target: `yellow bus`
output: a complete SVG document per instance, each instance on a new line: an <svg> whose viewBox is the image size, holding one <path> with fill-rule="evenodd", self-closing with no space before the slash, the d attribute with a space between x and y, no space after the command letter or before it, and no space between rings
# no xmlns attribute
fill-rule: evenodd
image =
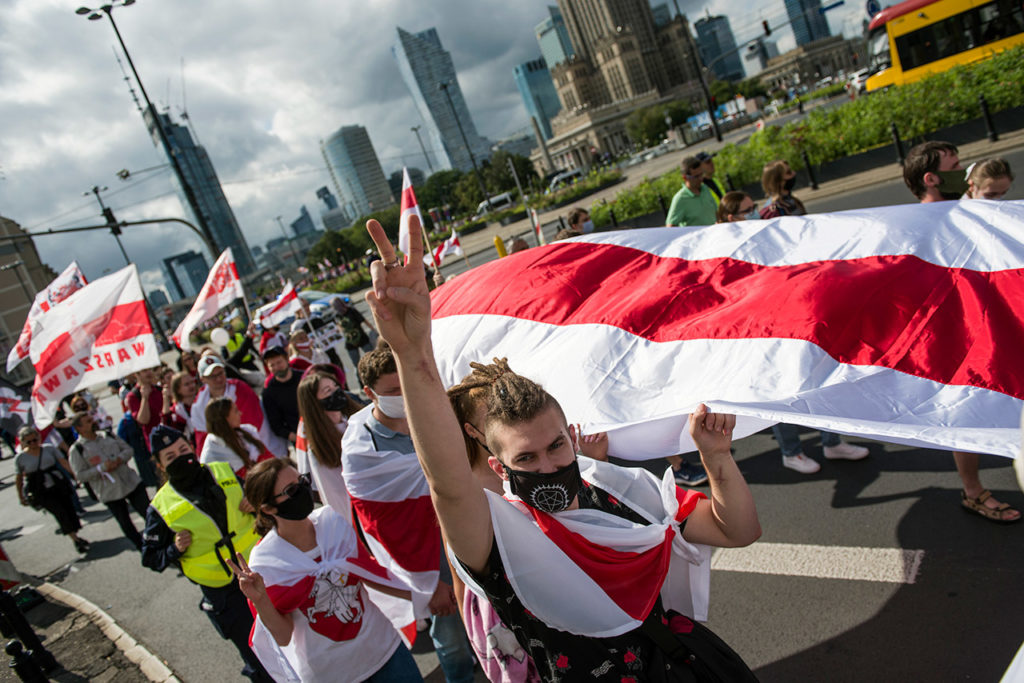
<svg viewBox="0 0 1024 683"><path fill-rule="evenodd" d="M880 11L869 23L867 43L870 75L865 85L869 92L918 80L930 74L944 71L957 65L983 60L1002 50L1024 43L1024 2L1020 0L907 0Z"/></svg>

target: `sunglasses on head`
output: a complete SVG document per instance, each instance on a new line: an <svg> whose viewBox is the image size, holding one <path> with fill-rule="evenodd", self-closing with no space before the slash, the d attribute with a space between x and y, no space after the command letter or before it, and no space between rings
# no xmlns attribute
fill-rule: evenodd
<svg viewBox="0 0 1024 683"><path fill-rule="evenodd" d="M296 482L293 483L284 488L281 493L276 495L275 498L279 498L284 495L287 498L291 498L295 496L303 485L309 486L311 479L309 474L301 474Z"/></svg>

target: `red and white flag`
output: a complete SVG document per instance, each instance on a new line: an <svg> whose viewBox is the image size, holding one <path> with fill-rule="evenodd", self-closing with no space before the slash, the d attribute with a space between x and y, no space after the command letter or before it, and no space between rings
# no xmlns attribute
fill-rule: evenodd
<svg viewBox="0 0 1024 683"><path fill-rule="evenodd" d="M544 237L542 226L536 209L530 209L531 222L539 245L546 245L547 243L545 236Z"/></svg>
<svg viewBox="0 0 1024 683"><path fill-rule="evenodd" d="M597 234L526 251L480 266L433 292L433 343L442 378L450 386L469 373L469 362L507 356L514 370L542 381L571 417L593 431L610 430L610 453L622 458L647 459L692 450L685 418L702 400L715 410L738 414L737 438L779 421L910 445L1014 456L1019 450L1024 380L1017 357L1024 339L1024 202L967 201L900 206L690 228L647 229Z"/></svg>
<svg viewBox="0 0 1024 683"><path fill-rule="evenodd" d="M278 326L286 319L293 316L303 308L296 289L289 279L282 292L277 298L273 307L262 314L259 323L264 329Z"/></svg>
<svg viewBox="0 0 1024 683"><path fill-rule="evenodd" d="M46 315L33 323L30 357L37 373L32 391L32 409L37 427L43 428L51 423L61 400L80 388L121 378L130 373L159 365L160 361L136 268L133 264L83 287L50 309Z"/></svg>
<svg viewBox="0 0 1024 683"><path fill-rule="evenodd" d="M434 250L433 255L427 253L423 259L425 264L430 265L435 263L440 265L445 257L449 255L461 256L464 253L460 245L458 233L453 231L450 237L440 244Z"/></svg>
<svg viewBox="0 0 1024 683"><path fill-rule="evenodd" d="M33 321L42 317L54 306L88 283L76 260L71 262L67 268L44 289L36 294L20 335L15 345L11 350L7 359L7 372L9 373L21 362L29 357L30 351Z"/></svg>
<svg viewBox="0 0 1024 683"><path fill-rule="evenodd" d="M14 390L8 387L0 387L0 419L11 417L19 417L23 422L28 423L28 416L30 408L30 402L26 400Z"/></svg>
<svg viewBox="0 0 1024 683"><path fill-rule="evenodd" d="M342 441L342 469L355 513L365 534L367 544L377 561L405 583L412 592L412 604L416 618L428 618L430 614L428 603L436 587L439 576L441 544L440 532L426 480L415 452L405 453L377 449L367 423L373 408L372 404L351 416Z"/></svg>
<svg viewBox="0 0 1024 683"><path fill-rule="evenodd" d="M224 250L213 266L204 285L189 312L171 336L180 348L187 350L191 348L190 335L201 323L214 317L219 310L231 304L235 299L244 298L244 292L233 257L231 247Z"/></svg>
<svg viewBox="0 0 1024 683"><path fill-rule="evenodd" d="M401 198L401 209L398 248L405 255L407 261L412 239L422 239L418 236L413 238L410 231L410 218L413 214L418 218L421 226L423 221L407 168L403 166L403 182Z"/></svg>

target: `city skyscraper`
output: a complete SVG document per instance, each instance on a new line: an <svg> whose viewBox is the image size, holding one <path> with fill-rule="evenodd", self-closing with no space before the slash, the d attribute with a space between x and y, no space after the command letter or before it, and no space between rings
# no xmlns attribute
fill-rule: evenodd
<svg viewBox="0 0 1024 683"><path fill-rule="evenodd" d="M785 0L786 9L796 41L798 47L831 36L827 20L823 12L820 0Z"/></svg>
<svg viewBox="0 0 1024 683"><path fill-rule="evenodd" d="M322 151L342 196L341 206L351 215L358 217L388 207L395 202L366 129L358 124L341 128L321 143Z"/></svg>
<svg viewBox="0 0 1024 683"><path fill-rule="evenodd" d="M297 237L303 235L317 232L315 224L305 205L300 208L300 214L298 218L290 223L293 232Z"/></svg>
<svg viewBox="0 0 1024 683"><path fill-rule="evenodd" d="M549 69L563 62L574 54L573 47L560 10L555 6L547 6L549 15L534 28L542 56Z"/></svg>
<svg viewBox="0 0 1024 683"><path fill-rule="evenodd" d="M157 114L171 147L171 152L176 158L210 229L218 253L231 246L239 274L245 276L255 271L255 264L248 245L224 193L213 165L204 147L195 142L188 128L172 122L168 114ZM144 116L155 145L162 148L158 130L148 112ZM173 181L179 193L182 205L193 219L192 223L198 223L175 176Z"/></svg>
<svg viewBox="0 0 1024 683"><path fill-rule="evenodd" d="M397 31L398 38L392 48L400 73L412 96L425 125L426 138L437 169L456 169L469 172L473 166L467 144L471 148L477 164L490 157L490 143L478 133L462 93L450 53L444 49L435 27L416 33L411 33L399 27ZM441 88L442 84L447 84L447 90Z"/></svg>
<svg viewBox="0 0 1024 683"><path fill-rule="evenodd" d="M316 193L317 198L323 201L324 207L321 212L321 220L326 231L337 231L348 227L354 219L358 217L351 217L344 209L340 207L336 198L325 185L318 189ZM330 174L334 177L333 170ZM336 177L334 180L337 185Z"/></svg>
<svg viewBox="0 0 1024 683"><path fill-rule="evenodd" d="M536 118L545 139L550 139L553 135L550 121L561 109L561 104L544 57L514 66L514 78L529 116Z"/></svg>
<svg viewBox="0 0 1024 683"><path fill-rule="evenodd" d="M744 71L740 54L736 50L736 43L727 17L721 15L717 16L708 15L694 22L697 38L697 44L704 64L709 66L714 73L720 80L737 81L744 79Z"/></svg>
<svg viewBox="0 0 1024 683"><path fill-rule="evenodd" d="M202 288L208 275L209 269L205 257L201 254L191 250L162 259L161 266L169 291L175 301L196 296Z"/></svg>

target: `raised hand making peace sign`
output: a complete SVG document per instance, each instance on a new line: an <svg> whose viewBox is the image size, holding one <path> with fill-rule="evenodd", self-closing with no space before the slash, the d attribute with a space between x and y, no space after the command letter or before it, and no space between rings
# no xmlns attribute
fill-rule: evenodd
<svg viewBox="0 0 1024 683"><path fill-rule="evenodd" d="M410 216L409 232L413 237L406 263L402 263L380 224L375 220L367 221L367 229L377 248L382 260L371 263L372 290L366 294L366 298L381 336L389 343L396 354L408 349L429 345L430 329L430 302L423 264L423 249L418 218Z"/></svg>

